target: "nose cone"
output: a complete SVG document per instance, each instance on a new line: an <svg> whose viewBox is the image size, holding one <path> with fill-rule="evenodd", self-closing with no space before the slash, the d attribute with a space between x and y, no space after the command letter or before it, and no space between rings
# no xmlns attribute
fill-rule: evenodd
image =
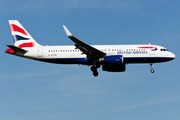
<svg viewBox="0 0 180 120"><path fill-rule="evenodd" d="M171 53L167 56L173 60L174 58L175 60L175 54Z"/></svg>

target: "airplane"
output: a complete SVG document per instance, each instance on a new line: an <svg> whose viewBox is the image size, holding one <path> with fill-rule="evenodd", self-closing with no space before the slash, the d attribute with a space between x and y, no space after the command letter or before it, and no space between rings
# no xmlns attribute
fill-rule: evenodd
<svg viewBox="0 0 180 120"><path fill-rule="evenodd" d="M90 66L94 76L98 76L98 71L96 70L102 66L102 70L104 71L113 72L124 72L126 69L126 64L142 63L146 63L150 64L150 68L151 68L150 72L154 74L153 64L155 63L166 62L174 59L175 55L171 52L170 52L164 47L157 45L146 44L134 45L89 45L86 43L73 36L69 30L63 25L65 32L70 39L75 43L74 45L62 46L43 46L37 43L33 38L17 20L9 20L9 23L14 42L14 45L6 45L10 48L5 50L5 52L17 56L49 63L64 64L78 64Z"/></svg>

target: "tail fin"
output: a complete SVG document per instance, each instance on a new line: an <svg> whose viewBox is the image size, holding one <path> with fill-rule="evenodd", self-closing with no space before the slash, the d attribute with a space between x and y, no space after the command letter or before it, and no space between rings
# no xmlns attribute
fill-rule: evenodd
<svg viewBox="0 0 180 120"><path fill-rule="evenodd" d="M11 31L14 41L14 45L19 48L29 47L42 46L38 44L31 36L24 28L17 20L9 20L9 23Z"/></svg>

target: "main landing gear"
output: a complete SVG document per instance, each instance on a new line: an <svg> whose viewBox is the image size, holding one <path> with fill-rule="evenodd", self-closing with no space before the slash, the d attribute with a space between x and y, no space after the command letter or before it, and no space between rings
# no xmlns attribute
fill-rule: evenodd
<svg viewBox="0 0 180 120"><path fill-rule="evenodd" d="M97 67L98 68L101 66L99 65L94 65L91 67L91 71L92 71L94 76L97 77L98 75Z"/></svg>
<svg viewBox="0 0 180 120"><path fill-rule="evenodd" d="M151 62L150 66L151 70L149 71L152 73L154 73L153 64Z"/></svg>

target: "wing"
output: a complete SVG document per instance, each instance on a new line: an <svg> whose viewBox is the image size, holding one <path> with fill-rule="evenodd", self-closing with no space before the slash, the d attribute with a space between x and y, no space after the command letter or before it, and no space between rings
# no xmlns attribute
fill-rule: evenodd
<svg viewBox="0 0 180 120"><path fill-rule="evenodd" d="M85 43L81 41L72 35L68 29L67 30L66 26L63 25L65 31L68 37L75 43L76 49L78 49L82 51L82 54L86 54L87 55L87 59L94 59L103 57L107 54L103 52Z"/></svg>

